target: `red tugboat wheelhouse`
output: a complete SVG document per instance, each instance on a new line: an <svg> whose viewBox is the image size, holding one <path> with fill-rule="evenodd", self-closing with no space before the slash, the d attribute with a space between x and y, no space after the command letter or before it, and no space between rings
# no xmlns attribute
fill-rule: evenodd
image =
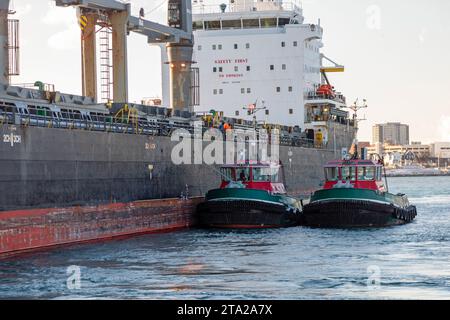
<svg viewBox="0 0 450 320"><path fill-rule="evenodd" d="M329 162L325 167L326 182L322 190L316 191L312 196L309 203L303 207L303 224L312 227L339 228L366 227L381 227L405 224L414 220L417 214L416 207L410 204L405 194L392 194L388 192L387 183L383 182L383 161L353 159L349 160L340 160Z"/></svg>
<svg viewBox="0 0 450 320"><path fill-rule="evenodd" d="M210 190L206 195L205 202L199 204L197 211L200 225L205 227L226 228L267 228L288 227L298 225L301 217L301 203L298 199L288 196L281 176L282 170L282 165L258 164L246 164L223 166L220 171L222 177L222 181L219 189Z"/></svg>

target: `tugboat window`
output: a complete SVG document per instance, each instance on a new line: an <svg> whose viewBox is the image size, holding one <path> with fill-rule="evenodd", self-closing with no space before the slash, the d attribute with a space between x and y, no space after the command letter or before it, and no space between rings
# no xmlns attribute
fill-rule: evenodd
<svg viewBox="0 0 450 320"><path fill-rule="evenodd" d="M222 168L221 171L222 175L222 179L227 182L235 181L234 169L232 168Z"/></svg>
<svg viewBox="0 0 450 320"><path fill-rule="evenodd" d="M273 175L270 173L272 173L270 169L271 168L254 168L253 171L253 181L256 182L267 182L274 181L274 182L278 181L278 179L277 174Z"/></svg>
<svg viewBox="0 0 450 320"><path fill-rule="evenodd" d="M338 181L339 179L339 171L337 167L332 167L334 168L327 168L325 169L326 179L328 181Z"/></svg>
<svg viewBox="0 0 450 320"><path fill-rule="evenodd" d="M242 182L246 182L249 181L250 177L250 173L249 168L245 168L241 169L238 169L237 172L237 180Z"/></svg>
<svg viewBox="0 0 450 320"><path fill-rule="evenodd" d="M382 179L382 172L381 167L377 167L376 178L377 181L381 181Z"/></svg>
<svg viewBox="0 0 450 320"><path fill-rule="evenodd" d="M343 167L341 168L342 176L342 180L349 180L354 181L355 179L355 168L353 167Z"/></svg>
<svg viewBox="0 0 450 320"><path fill-rule="evenodd" d="M358 167L358 180L363 181L373 181L375 177L375 167Z"/></svg>

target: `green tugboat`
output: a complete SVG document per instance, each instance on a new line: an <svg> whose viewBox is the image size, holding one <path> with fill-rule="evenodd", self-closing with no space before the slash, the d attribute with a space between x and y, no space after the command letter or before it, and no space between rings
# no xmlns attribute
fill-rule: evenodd
<svg viewBox="0 0 450 320"><path fill-rule="evenodd" d="M350 109L354 111L355 132L354 141L350 153L341 160L331 161L325 165L325 177L326 181L322 189L313 193L308 204L303 207L302 225L313 227L334 228L350 228L383 227L406 224L413 221L417 215L416 207L410 204L406 195L389 193L386 174L383 179L384 160L379 156L377 161L369 160L363 152L363 159L359 158L357 141L358 125L358 109L367 108L366 99L363 106L358 106L358 99Z"/></svg>
<svg viewBox="0 0 450 320"><path fill-rule="evenodd" d="M417 214L416 207L410 204L405 194L392 194L388 192L386 184L382 179L383 165L381 159L377 162L370 160L350 159L352 160L341 160L329 162L325 167L326 182L322 190L318 190L311 196L310 203L303 208L303 225L314 227L337 228L368 227L382 227L405 224L414 220Z"/></svg>
<svg viewBox="0 0 450 320"><path fill-rule="evenodd" d="M248 164L243 164L224 166L221 169L222 180L220 188L208 191L204 202L199 205L197 211L200 225L204 227L243 229L288 227L298 225L301 218L301 203L298 199L288 196L283 182L281 182L281 165L259 164Z"/></svg>

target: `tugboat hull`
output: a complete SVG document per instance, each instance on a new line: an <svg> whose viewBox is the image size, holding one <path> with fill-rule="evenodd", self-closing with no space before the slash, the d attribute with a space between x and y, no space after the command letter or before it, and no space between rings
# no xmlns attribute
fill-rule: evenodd
<svg viewBox="0 0 450 320"><path fill-rule="evenodd" d="M325 228L350 228L373 227L385 227L405 224L414 220L417 214L416 207L410 206L403 208L399 208L393 205L361 200L334 200L324 202L312 203L305 206L303 212L302 224L306 226Z"/></svg>
<svg viewBox="0 0 450 320"><path fill-rule="evenodd" d="M197 210L198 218L200 226L214 228L243 228L248 229L289 227L299 225L301 220L301 208L297 200L289 197L271 195L264 191L257 190L235 189L220 189L211 191L207 194L206 201L198 205Z"/></svg>

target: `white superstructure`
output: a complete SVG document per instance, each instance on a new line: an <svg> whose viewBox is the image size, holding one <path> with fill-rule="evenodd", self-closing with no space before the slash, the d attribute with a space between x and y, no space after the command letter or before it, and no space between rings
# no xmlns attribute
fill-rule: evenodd
<svg viewBox="0 0 450 320"><path fill-rule="evenodd" d="M267 107L256 114L258 120L283 125L304 127L305 118L304 107L308 93L314 92L321 82L320 69L321 65L322 29L319 24L304 24L304 19L300 5L290 2L263 0L232 0L225 6L207 6L200 2L194 0L194 60L200 72L200 106L196 107L196 111L222 110L225 116L253 120L245 108L256 102L258 108Z"/></svg>

